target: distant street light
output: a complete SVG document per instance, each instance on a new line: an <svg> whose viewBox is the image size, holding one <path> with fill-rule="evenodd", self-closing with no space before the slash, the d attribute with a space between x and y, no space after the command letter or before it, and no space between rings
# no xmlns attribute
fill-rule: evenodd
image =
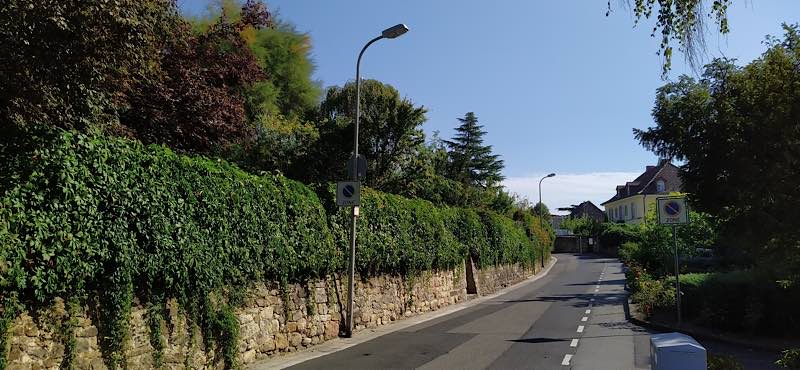
<svg viewBox="0 0 800 370"><path fill-rule="evenodd" d="M543 220L544 216L542 199L541 184L544 179L556 176L556 173L551 173L543 177L539 182L539 210L540 226L544 232L544 224ZM541 255L541 266L543 269L545 265L544 262L544 250L545 246L542 244Z"/></svg>
<svg viewBox="0 0 800 370"><path fill-rule="evenodd" d="M371 40L364 46L360 52L357 60L356 75L356 88L357 92L356 101L356 112L354 134L354 146L352 166L353 181L358 181L358 141L360 117L360 64L362 56L368 47L375 42L381 39L394 39L404 34L408 31L408 27L402 23L383 30L381 36L376 37ZM358 215L358 208L354 205L352 215L349 265L348 293L347 312L347 326L346 337L351 337L353 332L354 279L356 238L356 222Z"/></svg>

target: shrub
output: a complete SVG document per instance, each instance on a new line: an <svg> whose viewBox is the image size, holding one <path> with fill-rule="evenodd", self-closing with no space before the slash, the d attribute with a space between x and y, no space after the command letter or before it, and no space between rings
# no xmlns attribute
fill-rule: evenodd
<svg viewBox="0 0 800 370"><path fill-rule="evenodd" d="M486 228L479 215L474 209L460 208L446 208L446 227L453 232L458 242L462 244L469 255L476 263L480 263L480 255L486 251L490 250L490 246Z"/></svg>
<svg viewBox="0 0 800 370"><path fill-rule="evenodd" d="M800 370L800 348L795 348L793 349L788 349L782 352L782 356L776 363L778 366L792 370Z"/></svg>
<svg viewBox="0 0 800 370"><path fill-rule="evenodd" d="M381 273L410 274L429 269L444 269L451 268L462 262L467 254L467 246L459 242L446 225L448 210L435 207L431 202L417 199L408 199L400 196L383 193L367 188L362 188L360 214L357 224L357 270L364 276L373 276ZM351 217L349 208L330 208L330 227L337 245L349 248ZM333 203L334 191L332 186L327 194L329 203Z"/></svg>
<svg viewBox="0 0 800 370"><path fill-rule="evenodd" d="M651 315L656 309L661 308L670 307L674 305L675 299L675 289L666 285L660 280L649 279L645 275L636 280L636 285L631 298L634 302L640 305L640 308L645 315Z"/></svg>
<svg viewBox="0 0 800 370"><path fill-rule="evenodd" d="M213 324L205 312L210 293L217 292L225 300L228 290L236 292L256 280L298 281L327 274L342 265L342 254L334 247L323 211L316 194L302 184L274 175L252 176L223 161L181 156L161 146L143 146L135 142L67 132L50 138L48 143L32 151L7 158L19 171L9 178L0 202L2 247L6 272L0 292L1 297L17 296L25 303L35 305L48 304L54 296L87 298L90 292L98 292L101 343L111 368L122 350L133 295L177 298L196 322L208 328Z"/></svg>
<svg viewBox="0 0 800 370"><path fill-rule="evenodd" d="M611 223L604 223L601 227L602 230L598 238L602 246L609 248L618 247L627 242L638 242L641 238L638 230L635 226L623 224Z"/></svg>
<svg viewBox="0 0 800 370"><path fill-rule="evenodd" d="M530 238L529 239L522 227L510 219L501 215L488 211L484 211L481 216L486 228L489 243L483 244L488 247L479 251L477 261L478 267L501 264L522 263L532 267L536 260L536 252L533 244Z"/></svg>
<svg viewBox="0 0 800 370"><path fill-rule="evenodd" d="M736 359L731 356L719 354L708 354L708 360L707 369L710 370L746 370Z"/></svg>
<svg viewBox="0 0 800 370"><path fill-rule="evenodd" d="M705 273L683 274L680 278L683 295L682 306L685 317L714 328L768 334L789 334L799 326L792 307L796 307L800 297L797 289L792 287L784 287L754 271L733 271L721 273ZM667 284L674 284L672 279L667 279Z"/></svg>
<svg viewBox="0 0 800 370"><path fill-rule="evenodd" d="M620 258L625 264L629 266L638 262L641 251L640 244L635 242L626 242L621 245L619 249L619 254Z"/></svg>

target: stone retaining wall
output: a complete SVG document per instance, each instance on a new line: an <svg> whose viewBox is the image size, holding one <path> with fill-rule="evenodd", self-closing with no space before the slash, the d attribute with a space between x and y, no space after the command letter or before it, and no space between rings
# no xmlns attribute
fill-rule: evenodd
<svg viewBox="0 0 800 370"><path fill-rule="evenodd" d="M476 278L477 293L480 295L486 295L494 293L506 287L522 281L535 274L536 269L516 264L510 265L503 265L485 268L477 270Z"/></svg>
<svg viewBox="0 0 800 370"><path fill-rule="evenodd" d="M338 337L347 295L345 276L336 275L321 280L289 286L288 302L284 302L278 284L258 284L248 290L243 306L236 311L240 325L239 348L239 364L247 364L284 352L292 352ZM464 265L453 271L433 271L425 272L409 281L397 276L381 276L356 280L354 322L356 331L379 326L407 317L434 310L467 300L465 269ZM57 369L63 360L64 340L58 337L57 327L66 317L63 301L58 300L48 309L33 313L25 313L16 318L10 329L9 369ZM200 330L194 325L190 325L172 299L166 306L167 314L162 326L164 343L163 360L166 368L217 368L222 363L213 350L205 351ZM130 337L126 345L126 362L130 369L148 369L153 367L153 349L150 343L145 309L136 304L131 313ZM77 319L74 366L79 369L105 369L98 343L98 331L91 319L93 312L87 309ZM489 294L503 287L522 280L533 274L533 270L514 265L509 265L475 270L476 283L481 295Z"/></svg>

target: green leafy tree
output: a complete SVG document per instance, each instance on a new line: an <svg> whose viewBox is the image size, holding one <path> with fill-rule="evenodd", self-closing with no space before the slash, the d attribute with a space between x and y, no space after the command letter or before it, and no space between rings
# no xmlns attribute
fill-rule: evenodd
<svg viewBox="0 0 800 370"><path fill-rule="evenodd" d="M673 44L677 41L679 50L683 53L690 65L695 66L700 65L700 57L705 47L705 37L707 29L706 17L713 19L720 34L727 34L730 30L726 11L733 0L673 0L669 1L657 0L625 0L627 6L631 6L637 25L644 19L655 18L655 24L652 30L651 36L660 38L659 54L664 58L662 76L666 76L671 67L673 51ZM608 0L608 9L606 16L612 12L612 1Z"/></svg>
<svg viewBox="0 0 800 370"><path fill-rule="evenodd" d="M132 85L128 97L128 108L121 113L122 133L135 137L146 143L161 143L183 151L209 153L249 140L255 133L245 111L245 91L258 81L263 79L264 74L242 35L246 31L268 27L270 15L262 3L249 1L243 5L238 20L233 21L223 16L200 34L193 33L188 22L181 21L177 24L171 37L165 40L157 55L160 73L156 78L139 81Z"/></svg>
<svg viewBox="0 0 800 370"><path fill-rule="evenodd" d="M362 107L359 134L359 152L366 157L368 166L365 185L375 188L390 191L398 189L398 185L411 168L410 164L424 145L424 134L420 126L425 120L425 108L416 106L409 100L401 97L398 91L393 87L375 80L363 80L361 88ZM330 181L344 178L347 172L345 166L348 159L352 154L356 87L352 82L342 87L333 87L328 90L319 110L319 124L320 138L310 159L312 163L306 168L311 168L313 172L308 175L317 181Z"/></svg>
<svg viewBox="0 0 800 370"><path fill-rule="evenodd" d="M478 123L478 119L473 112L468 112L464 118L459 118L460 126L456 128L457 133L453 139L444 141L449 150L450 162L449 177L470 186L489 188L494 186L504 179L501 172L504 167L503 160L499 160L499 155L492 154L492 146L483 144L483 137L486 133Z"/></svg>
<svg viewBox="0 0 800 370"><path fill-rule="evenodd" d="M243 35L255 55L257 61L266 74L266 79L255 84L249 94L249 106L252 115L267 114L281 114L290 119L303 117L320 102L321 91L318 82L312 79L315 66L310 54L312 43L308 34L298 32L292 24L285 21L277 20L272 28L253 29L245 31Z"/></svg>
<svg viewBox="0 0 800 370"><path fill-rule="evenodd" d="M532 209L533 213L538 216L544 216L548 217L551 215L549 209L544 203L539 202L538 201Z"/></svg>
<svg viewBox="0 0 800 370"><path fill-rule="evenodd" d="M768 38L768 51L745 67L737 67L729 60L716 60L707 66L700 81L684 76L658 90L653 116L658 126L643 130L635 130L636 137L647 148L665 157L673 157L685 163L681 168L684 189L692 195L693 203L699 210L711 213L722 220L722 236L728 244L737 245L751 257L773 262L770 272L797 277L800 272L800 243L800 196L796 190L800 179L800 132L797 128L800 112L797 108L800 104L800 39L797 26L784 25L784 39Z"/></svg>
<svg viewBox="0 0 800 370"><path fill-rule="evenodd" d="M588 237L598 237L603 231L602 223L593 218L587 217L579 217L575 218L568 218L561 222L561 227L570 230L573 234Z"/></svg>
<svg viewBox="0 0 800 370"><path fill-rule="evenodd" d="M0 75L0 136L7 136L7 130L27 130L52 126L70 129L85 129L100 125L106 128L116 122L115 114L128 86L138 80L151 78L157 69L157 56L162 40L169 34L177 15L170 0L123 0L110 2L66 0L62 1L8 0L0 8Z"/></svg>

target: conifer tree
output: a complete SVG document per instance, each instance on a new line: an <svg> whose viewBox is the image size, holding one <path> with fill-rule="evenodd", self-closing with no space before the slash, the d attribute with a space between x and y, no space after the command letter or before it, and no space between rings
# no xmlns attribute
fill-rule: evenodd
<svg viewBox="0 0 800 370"><path fill-rule="evenodd" d="M483 144L483 137L486 133L478 123L478 119L473 112L468 112L464 117L458 119L461 123L454 138L450 141L444 141L449 150L449 162L448 177L471 186L486 188L492 187L504 179L501 172L504 167L503 160L499 160L499 155L492 154L492 146Z"/></svg>

